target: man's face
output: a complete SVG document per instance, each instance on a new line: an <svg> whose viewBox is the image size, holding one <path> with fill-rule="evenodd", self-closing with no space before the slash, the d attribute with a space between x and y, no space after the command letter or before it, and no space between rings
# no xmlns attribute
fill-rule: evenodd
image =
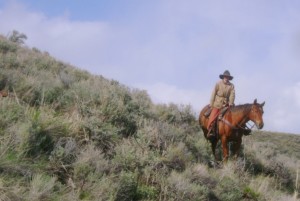
<svg viewBox="0 0 300 201"><path fill-rule="evenodd" d="M224 83L228 83L229 81L229 77L225 76L223 78Z"/></svg>

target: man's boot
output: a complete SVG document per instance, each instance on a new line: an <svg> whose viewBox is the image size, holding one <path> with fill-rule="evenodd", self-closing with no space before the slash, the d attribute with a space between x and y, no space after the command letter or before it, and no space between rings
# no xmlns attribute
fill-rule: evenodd
<svg viewBox="0 0 300 201"><path fill-rule="evenodd" d="M208 138L211 138L215 136L213 127L215 126L213 126L214 122L213 122L211 126L208 130L208 134L207 135Z"/></svg>

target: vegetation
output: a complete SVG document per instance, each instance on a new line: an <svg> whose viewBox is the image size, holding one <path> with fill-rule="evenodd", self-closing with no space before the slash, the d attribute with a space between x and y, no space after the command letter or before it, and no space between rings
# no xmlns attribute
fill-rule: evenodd
<svg viewBox="0 0 300 201"><path fill-rule="evenodd" d="M198 200L277 200L299 200L299 173L300 161L299 148L300 136L256 131L250 136L245 137L241 156L238 160L230 161L222 167L214 164L209 145L204 138L194 113L189 105L164 104L154 105L146 91L129 88L114 80L108 80L101 76L95 76L57 60L35 48L20 46L25 36L15 33L21 41L9 40L0 35L0 90L8 90L9 96L0 100L0 200L10 201L39 200L114 200L118 201L159 200L165 201Z"/></svg>
<svg viewBox="0 0 300 201"><path fill-rule="evenodd" d="M12 34L9 35L8 39L13 42L19 44L24 44L26 39L27 39L27 36L25 34L21 33L17 32L19 31L13 30Z"/></svg>

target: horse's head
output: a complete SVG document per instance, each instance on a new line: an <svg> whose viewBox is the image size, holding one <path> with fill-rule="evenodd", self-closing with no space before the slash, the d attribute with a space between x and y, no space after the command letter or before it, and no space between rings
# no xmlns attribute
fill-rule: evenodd
<svg viewBox="0 0 300 201"><path fill-rule="evenodd" d="M250 113L249 114L249 119L254 122L258 129L262 129L264 125L263 118L262 118L264 111L263 112L263 107L265 103L266 102L260 103L262 104L257 103L257 100L255 99L253 104L252 104Z"/></svg>

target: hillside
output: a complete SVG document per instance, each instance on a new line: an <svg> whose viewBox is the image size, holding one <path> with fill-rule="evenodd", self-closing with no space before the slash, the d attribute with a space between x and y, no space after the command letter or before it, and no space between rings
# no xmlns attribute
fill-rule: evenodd
<svg viewBox="0 0 300 201"><path fill-rule="evenodd" d="M300 137L299 135L289 134L276 133L272 132L268 132L264 131L266 132L260 132L256 135L252 136L254 141L257 142L262 143L260 144L264 145L264 151L268 146L265 144L269 144L270 149L273 149L274 154L281 154L291 158L295 158L295 160L300 160Z"/></svg>
<svg viewBox="0 0 300 201"><path fill-rule="evenodd" d="M194 113L189 105L163 104L153 104L146 91L129 88L116 81L93 75L56 59L36 48L28 48L19 41L0 36L0 90L7 91L9 96L0 98L0 200L26 201L51 200L114 200L118 201L127 200L162 200L166 201L207 200L228 200L232 201L249 200L299 200L299 177L300 155L299 148L300 136L257 131L250 136L244 137L243 149L240 158L235 161L229 161L224 167L214 166L209 144L204 138Z"/></svg>

